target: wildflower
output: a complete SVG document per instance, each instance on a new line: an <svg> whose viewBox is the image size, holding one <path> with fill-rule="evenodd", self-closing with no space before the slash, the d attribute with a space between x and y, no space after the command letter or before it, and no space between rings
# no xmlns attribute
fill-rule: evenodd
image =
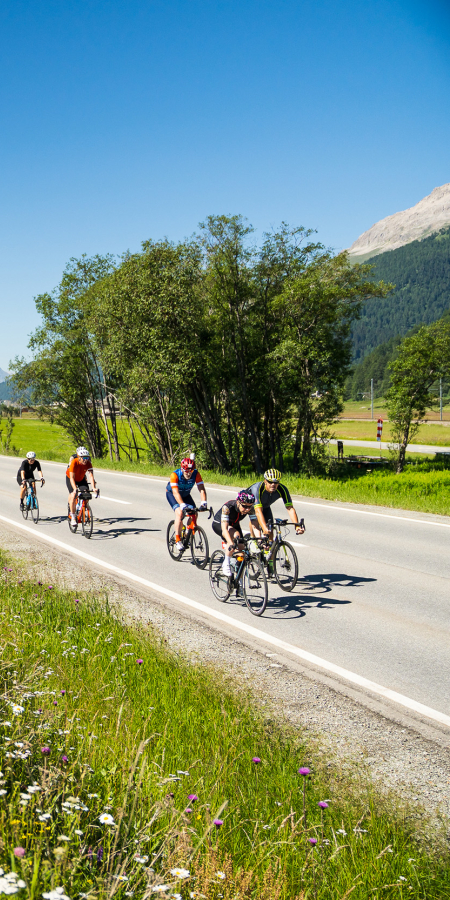
<svg viewBox="0 0 450 900"><path fill-rule="evenodd" d="M226 875L224 872L220 871L219 871L215 873L216 877L220 879L220 880L224 880L226 879Z"/></svg>
<svg viewBox="0 0 450 900"><path fill-rule="evenodd" d="M53 849L54 856L55 856L57 860L62 860L62 859L65 855L66 852L66 848L62 847L57 847Z"/></svg>
<svg viewBox="0 0 450 900"><path fill-rule="evenodd" d="M398 880L401 881L406 881L407 879L407 878L403 876L399 876Z"/></svg>
<svg viewBox="0 0 450 900"><path fill-rule="evenodd" d="M33 794L40 791L41 789L38 785L34 784L35 785L29 786L27 787L27 791L29 794Z"/></svg>
<svg viewBox="0 0 450 900"><path fill-rule="evenodd" d="M18 877L17 873L11 872L5 875L4 870L0 867L0 894L14 894L27 886L24 881Z"/></svg>
<svg viewBox="0 0 450 900"><path fill-rule="evenodd" d="M310 774L311 770L309 768L305 767L302 767L298 769L298 774L299 774L306 777L306 776Z"/></svg>
<svg viewBox="0 0 450 900"><path fill-rule="evenodd" d="M194 803L198 800L198 796L194 794L190 794L189 793L188 798L192 803Z"/></svg>
<svg viewBox="0 0 450 900"><path fill-rule="evenodd" d="M38 816L39 821L45 822L46 821L51 820L51 814L47 813L45 813L43 814Z"/></svg>
<svg viewBox="0 0 450 900"><path fill-rule="evenodd" d="M45 757L45 755L49 755L51 751L50 752L50 747L46 746L45 747L41 747L41 752Z"/></svg>
<svg viewBox="0 0 450 900"><path fill-rule="evenodd" d="M137 663L138 665L142 665L143 663L143 659L139 659L141 658L137 659Z"/></svg>
<svg viewBox="0 0 450 900"><path fill-rule="evenodd" d="M77 828L74 832L76 835L81 836L82 836L84 832L78 829Z"/></svg>
<svg viewBox="0 0 450 900"><path fill-rule="evenodd" d="M319 800L318 805L322 810L328 808L328 803L325 801L320 801Z"/></svg>
<svg viewBox="0 0 450 900"><path fill-rule="evenodd" d="M347 836L347 832L344 829L340 829L335 833L340 834L343 836Z"/></svg>
<svg viewBox="0 0 450 900"><path fill-rule="evenodd" d="M104 854L103 848L104 847L100 846L97 851L97 864L100 865L102 861L103 857L103 852Z"/></svg>
<svg viewBox="0 0 450 900"><path fill-rule="evenodd" d="M54 702L53 700L53 705L57 706L58 704L56 700Z"/></svg>
<svg viewBox="0 0 450 900"><path fill-rule="evenodd" d="M0 792L0 796L5 796L7 794L7 790L5 789L1 789Z"/></svg>
<svg viewBox="0 0 450 900"><path fill-rule="evenodd" d="M124 882L128 881L128 877L124 875L114 875L113 877L117 880L123 882Z"/></svg>
<svg viewBox="0 0 450 900"><path fill-rule="evenodd" d="M188 806L185 810L185 815L186 813L188 815L192 813L192 809L189 807Z"/></svg>
<svg viewBox="0 0 450 900"><path fill-rule="evenodd" d="M42 894L43 900L70 900L70 898L65 895L63 887L56 887L55 889L48 892Z"/></svg>
<svg viewBox="0 0 450 900"><path fill-rule="evenodd" d="M13 851L15 857L19 858L23 858L25 855L26 850L22 847L15 847Z"/></svg>
<svg viewBox="0 0 450 900"><path fill-rule="evenodd" d="M310 844L314 847L317 843L317 839L315 838L309 838L308 840Z"/></svg>
<svg viewBox="0 0 450 900"><path fill-rule="evenodd" d="M252 758L252 762L256 764L262 763L260 758L255 756L255 757Z"/></svg>
<svg viewBox="0 0 450 900"><path fill-rule="evenodd" d="M169 890L169 886L164 884L160 884L153 887L152 888L152 892L164 892L168 890Z"/></svg>
<svg viewBox="0 0 450 900"><path fill-rule="evenodd" d="M114 820L112 815L105 813L103 813L99 818L99 822L102 824L107 825L111 825L115 824Z"/></svg>
<svg viewBox="0 0 450 900"><path fill-rule="evenodd" d="M68 757L65 755L63 755L62 758L61 757L63 763L67 763L68 761Z"/></svg>
<svg viewBox="0 0 450 900"><path fill-rule="evenodd" d="M60 692L63 697L66 693L66 690L62 689Z"/></svg>
<svg viewBox="0 0 450 900"><path fill-rule="evenodd" d="M58 838L58 840L63 841L70 841L71 839L71 838L65 835L59 835Z"/></svg>
<svg viewBox="0 0 450 900"><path fill-rule="evenodd" d="M143 864L147 862L149 858L148 856L140 856L139 854L134 857L134 860L139 863Z"/></svg>
<svg viewBox="0 0 450 900"><path fill-rule="evenodd" d="M171 874L175 877L179 879L184 879L189 877L190 875L190 871L186 869L182 868L175 868L170 870Z"/></svg>
<svg viewBox="0 0 450 900"><path fill-rule="evenodd" d="M219 829L223 824L223 820L218 819L214 819L213 822L214 826L215 824L216 829Z"/></svg>
<svg viewBox="0 0 450 900"><path fill-rule="evenodd" d="M26 709L18 704L11 704L11 709L14 715L18 715L22 714L25 710Z"/></svg>

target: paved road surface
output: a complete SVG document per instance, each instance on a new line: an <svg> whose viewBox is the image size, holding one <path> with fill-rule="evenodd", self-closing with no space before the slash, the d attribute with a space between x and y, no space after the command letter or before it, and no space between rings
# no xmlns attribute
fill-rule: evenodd
<svg viewBox="0 0 450 900"><path fill-rule="evenodd" d="M295 500L297 511L306 518L307 531L303 537L291 536L298 553L301 576L306 580L289 595L270 585L270 602L262 619L253 618L239 600L220 605L210 591L207 572L198 571L187 558L178 564L169 559L166 547L166 526L172 514L165 498L165 479L98 471L101 499L91 501L97 522L90 542L80 534L70 535L66 519L67 499L63 465L43 462L46 487L38 489L42 518L37 526L25 523L31 529L143 578L201 604L203 608L228 614L234 621L252 625L262 636L270 635L398 693L448 716L450 712L450 521L444 517L312 500ZM0 517L23 525L15 479L19 460L2 457L0 461ZM215 510L233 493L230 488L210 487L207 495ZM220 544L205 517L204 523L213 550Z"/></svg>

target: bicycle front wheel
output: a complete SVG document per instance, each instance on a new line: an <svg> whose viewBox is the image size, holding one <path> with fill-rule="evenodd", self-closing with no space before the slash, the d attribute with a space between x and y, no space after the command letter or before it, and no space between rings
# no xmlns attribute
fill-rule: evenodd
<svg viewBox="0 0 450 900"><path fill-rule="evenodd" d="M263 564L259 559L251 558L246 561L243 572L242 579L244 591L244 596L246 604L251 613L256 616L261 616L265 611L268 599L268 588L267 579Z"/></svg>
<svg viewBox="0 0 450 900"><path fill-rule="evenodd" d="M229 598L231 589L231 577L227 577L222 571L225 554L222 550L217 550L212 555L209 566L209 576L211 588L215 596L219 601L224 602Z"/></svg>
<svg viewBox="0 0 450 900"><path fill-rule="evenodd" d="M203 569L206 567L209 557L209 548L207 536L205 532L201 527L197 526L192 533L191 540L191 553L193 561L198 568Z"/></svg>
<svg viewBox="0 0 450 900"><path fill-rule="evenodd" d="M297 582L298 576L298 560L294 549L288 542L281 541L278 546L274 558L274 571L275 577L280 588L284 591L289 592L293 590Z"/></svg>
<svg viewBox="0 0 450 900"><path fill-rule="evenodd" d="M39 520L39 505L37 496L33 494L31 498L31 514L34 524L37 524Z"/></svg>
<svg viewBox="0 0 450 900"><path fill-rule="evenodd" d="M83 536L90 539L93 529L93 517L91 509L88 501L86 501L82 509L81 516L82 528Z"/></svg>

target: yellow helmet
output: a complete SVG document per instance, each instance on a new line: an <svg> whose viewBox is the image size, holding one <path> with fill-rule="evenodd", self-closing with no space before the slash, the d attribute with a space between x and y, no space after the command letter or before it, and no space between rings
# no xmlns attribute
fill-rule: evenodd
<svg viewBox="0 0 450 900"><path fill-rule="evenodd" d="M276 469L268 469L264 474L264 479L269 482L275 483L276 482L280 482L282 477L280 471Z"/></svg>

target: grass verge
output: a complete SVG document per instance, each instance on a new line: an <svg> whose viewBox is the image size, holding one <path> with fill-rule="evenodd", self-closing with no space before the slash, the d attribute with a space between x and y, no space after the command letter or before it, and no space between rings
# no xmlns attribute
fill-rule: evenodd
<svg viewBox="0 0 450 900"><path fill-rule="evenodd" d="M2 683L0 834L0 891L49 900L164 896L176 900L201 897L229 900L258 900L402 898L442 900L450 895L449 858L418 843L413 834L413 819L398 809L395 814L348 773L326 765L297 734L265 719L242 694L230 689L217 671L191 664L167 651L149 630L121 622L99 598L60 591L54 586L23 581L1 553Z"/></svg>

